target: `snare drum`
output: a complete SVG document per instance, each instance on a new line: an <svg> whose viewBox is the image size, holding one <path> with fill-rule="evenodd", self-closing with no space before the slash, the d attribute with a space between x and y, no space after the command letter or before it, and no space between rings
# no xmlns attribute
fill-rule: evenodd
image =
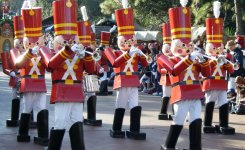
<svg viewBox="0 0 245 150"><path fill-rule="evenodd" d="M86 75L84 76L83 77L83 84L84 92L95 92L99 91L99 83L98 76L96 75Z"/></svg>

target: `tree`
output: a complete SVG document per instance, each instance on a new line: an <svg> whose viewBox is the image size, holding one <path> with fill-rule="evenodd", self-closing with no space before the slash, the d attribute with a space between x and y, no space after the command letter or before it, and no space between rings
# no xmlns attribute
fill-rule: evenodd
<svg viewBox="0 0 245 150"><path fill-rule="evenodd" d="M171 6L176 5L177 0L164 0L166 1L160 0L150 0L152 1L146 0L129 0L129 3L132 8L134 8L135 20L145 27L149 27L148 28L153 30L160 29L160 26L163 22L168 20L168 14L167 16L168 9ZM117 9L122 8L122 6L115 2L121 1L119 0L104 0L100 5L102 13L108 15L114 13L115 9Z"/></svg>
<svg viewBox="0 0 245 150"><path fill-rule="evenodd" d="M243 29L242 15L241 11L242 13L242 7L240 6L245 6L245 5L242 5L242 0L234 0L235 9L236 21L236 33L237 35L241 35L244 34Z"/></svg>

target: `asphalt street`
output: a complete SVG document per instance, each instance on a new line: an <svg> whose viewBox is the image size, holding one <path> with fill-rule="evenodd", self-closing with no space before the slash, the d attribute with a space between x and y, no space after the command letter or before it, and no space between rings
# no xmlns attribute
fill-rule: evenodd
<svg viewBox="0 0 245 150"><path fill-rule="evenodd" d="M146 133L146 140L140 141L142 140L120 139L114 139L109 136L109 131L112 125L113 117L114 115L115 93L111 96L98 96L97 105L97 119L102 119L103 123L101 127L84 126L84 131L86 150L160 150L160 146L164 143L171 121L162 121L158 120L158 116L161 98L160 97L144 94L140 94L139 99L139 103L143 108L141 122L141 131ZM35 145L33 142L33 137L37 134L36 129L31 129L30 133L32 140L28 143L18 143L16 140L16 136L18 131L18 127L11 128L6 126L6 119L10 118L11 100L11 89L8 85L9 76L4 75L2 71L0 73L0 150L12 150L16 149L21 150L43 150L42 146ZM202 134L202 141L203 149L208 150L245 150L245 116L232 114L230 117L230 125L236 129L236 135L207 134ZM189 142L188 122L187 122L179 138L177 146L179 148L188 148ZM48 90L47 95L48 107L50 114L50 129L53 125L54 115L54 107L49 102L51 83L50 74L48 73L46 77L46 82ZM63 141L62 150L70 150L70 141L67 129ZM129 110L127 110L124 118L123 129L127 130L129 127ZM218 124L218 111L217 108L214 112L214 124ZM86 116L86 104L85 107L85 111L84 115Z"/></svg>

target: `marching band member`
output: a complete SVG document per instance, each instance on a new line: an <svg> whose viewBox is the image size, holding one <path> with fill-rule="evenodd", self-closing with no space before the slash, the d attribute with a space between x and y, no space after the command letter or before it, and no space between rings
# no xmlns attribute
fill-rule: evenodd
<svg viewBox="0 0 245 150"><path fill-rule="evenodd" d="M127 137L140 140L144 140L146 137L146 133L140 133L140 120L142 107L138 105L138 87L140 84L137 69L138 71L138 64L141 63L143 67L146 67L148 64L145 57L142 51L135 47L137 43L136 39L134 35L134 24L133 9L127 7L127 1L124 1L123 5L124 7L123 9L119 9L115 11L117 24L118 28L118 45L121 50L114 51L110 48L105 48L105 54L113 67L115 75L114 84L114 89L117 90L116 107L112 128L110 132L111 137L116 138L125 138L125 133L122 129L122 125L125 109L128 103L130 110L130 130L126 132Z"/></svg>
<svg viewBox="0 0 245 150"><path fill-rule="evenodd" d="M79 38L80 43L88 49L91 49L92 52L93 50L91 47L91 24L87 16L86 8L84 5L82 8L81 6L82 13L84 20L82 21L78 21L77 23L78 27L77 34ZM96 120L96 109L97 97L95 93L95 91L87 91L85 88L84 90L86 91L87 103L87 119L84 119L84 123L85 125L100 126L102 125L102 120ZM93 76L97 78L96 79L96 81L98 77L97 77L96 76L98 71L96 73L96 69L95 69L92 76ZM91 76L91 75L86 74L86 76L84 73L84 78L87 76ZM94 67L96 68L97 62Z"/></svg>
<svg viewBox="0 0 245 150"><path fill-rule="evenodd" d="M11 115L11 119L6 120L6 125L9 127L14 127L18 126L19 122L20 101L20 97L17 97L17 93L19 92L18 81L19 83L19 74L18 70L14 68L14 64L12 58L10 58L10 54L7 52L3 52L2 54L1 52L2 65L3 71L5 74L10 76L9 85L12 89L13 98L12 100ZM24 49L23 44L24 29L23 24L23 20L21 16L14 16L13 20L14 22L15 39L14 40L14 48L9 51L16 51L20 53L22 53Z"/></svg>
<svg viewBox="0 0 245 150"><path fill-rule="evenodd" d="M100 48L99 48L101 56L100 65L104 70L103 72L103 76L99 78L100 84L100 89L98 94L101 95L106 95L111 94L108 91L108 84L107 73L109 70L108 61L105 55L104 50L105 48L109 48L110 40L111 33L110 32L102 31L101 33Z"/></svg>
<svg viewBox="0 0 245 150"><path fill-rule="evenodd" d="M223 25L223 19L219 18L220 10L219 11L220 6L220 2L216 1L214 4L214 12L215 18L206 18L206 33L207 37L206 52L208 56L215 58L210 60L209 64L211 67L211 76L207 77L203 82L203 89L205 93L206 102L206 106L204 118L204 125L203 129L204 133L214 133L216 129L217 131L223 134L235 134L235 129L228 126L228 116L229 112L228 111L229 107L227 99L227 83L225 79L226 71L231 74L234 70L233 67L222 54L224 47L222 43ZM219 118L220 122L216 127L212 126L213 110L216 101L219 108Z"/></svg>
<svg viewBox="0 0 245 150"><path fill-rule="evenodd" d="M169 74L166 69L162 67L158 64L158 70L161 75L160 81L160 85L162 85L163 94L162 97L162 103L160 113L158 116L158 119L161 120L172 120L172 117L167 112L169 102L171 94L171 85L170 81ZM163 45L162 48L162 54L161 53L158 57L161 55L165 55L165 56L172 57L173 55L171 51L170 52L171 36L170 26L169 22L162 24Z"/></svg>
<svg viewBox="0 0 245 150"><path fill-rule="evenodd" d="M181 131L183 127L184 122L188 113L190 117L189 132L189 138L190 142L189 149L194 150L202 150L201 141L201 102L200 100L204 95L201 89L199 78L201 72L203 76L209 76L210 70L206 59L196 61L194 60L198 58L202 58L202 54L193 50L194 46L190 44L191 40L191 12L189 7L185 7L188 1L181 1L182 7L169 8L169 14L171 30L172 37L171 50L174 56L170 61L167 56L161 55L158 59L158 63L166 69L171 75L170 79L172 88L171 91L171 96L170 103L173 104L174 112L173 123L170 127L170 129L164 145L161 146L162 150L167 149L175 149L176 144Z"/></svg>
<svg viewBox="0 0 245 150"><path fill-rule="evenodd" d="M60 150L61 148L62 142L66 128L68 128L70 137L71 147L74 150L85 150L84 138L83 133L83 111L84 93L82 85L83 73L85 70L88 73L92 73L94 70L94 62L91 57L91 56L85 53L83 45L79 44L79 40L77 34L77 4L76 0L60 0L58 1L53 1L53 10L55 35L54 42L54 49L56 53L51 59L50 50L46 47L42 47L40 50L41 55L44 60L46 65L52 74L52 88L50 100L50 104L54 104L55 122L54 126L50 132L50 138L48 146L48 150ZM70 16L66 17L68 13Z"/></svg>
<svg viewBox="0 0 245 150"><path fill-rule="evenodd" d="M25 32L23 41L25 50L23 54L19 56L19 51L11 51L11 56L17 69L21 69L20 73L21 79L21 85L20 90L23 94L23 103L24 105L23 112L21 115L18 134L17 139L18 142L30 142L30 136L28 135L29 125L31 114L32 109L34 113L34 120L37 120L38 136L34 138L34 143L42 145L47 145L48 141L48 111L46 108L46 95L45 72L46 68L43 61L38 53L40 47L44 45L44 39L42 35L42 7L33 7L33 3L29 0L28 8L22 8L22 14L24 26L24 32Z"/></svg>

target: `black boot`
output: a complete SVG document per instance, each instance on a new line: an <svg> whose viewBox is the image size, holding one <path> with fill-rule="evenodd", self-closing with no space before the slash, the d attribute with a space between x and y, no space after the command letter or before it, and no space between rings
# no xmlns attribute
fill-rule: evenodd
<svg viewBox="0 0 245 150"><path fill-rule="evenodd" d="M34 121L34 113L32 109L31 113L30 124L30 128L32 129L36 129L37 127L37 122Z"/></svg>
<svg viewBox="0 0 245 150"><path fill-rule="evenodd" d="M28 131L29 133L29 126L30 118L30 114L28 113L22 113L21 115L19 127L19 131L17 137L17 142L30 142L30 137Z"/></svg>
<svg viewBox="0 0 245 150"><path fill-rule="evenodd" d="M97 98L94 94L94 96L92 96L88 99L87 104L87 119L84 119L84 124L86 125L97 126L101 126L102 124L102 120L96 120L96 104Z"/></svg>
<svg viewBox="0 0 245 150"><path fill-rule="evenodd" d="M180 134L183 127L183 125L171 125L169 131L169 132L165 143L166 144L161 146L161 150L175 150L175 147L178 140L178 138Z"/></svg>
<svg viewBox="0 0 245 150"><path fill-rule="evenodd" d="M189 134L190 146L190 150L201 150L202 148L201 136L201 132L202 120L201 119L197 119L192 122L191 123L189 126Z"/></svg>
<svg viewBox="0 0 245 150"><path fill-rule="evenodd" d="M83 123L81 122L77 122L75 123L71 126L71 127L69 131L71 146L72 150L85 150L84 138L83 131Z"/></svg>
<svg viewBox="0 0 245 150"><path fill-rule="evenodd" d="M105 80L101 82L99 92L101 95L108 95L108 80Z"/></svg>
<svg viewBox="0 0 245 150"><path fill-rule="evenodd" d="M216 127L212 126L213 113L215 102L210 102L206 104L206 107L204 117L204 121L203 132L206 133L215 133L215 128Z"/></svg>
<svg viewBox="0 0 245 150"><path fill-rule="evenodd" d="M124 108L117 108L115 111L113 123L112 128L110 131L110 136L114 138L125 138L125 131L122 131L122 125L124 116L125 110Z"/></svg>
<svg viewBox="0 0 245 150"><path fill-rule="evenodd" d="M144 133L140 133L140 126L141 110L142 110L141 106L137 106L133 108L132 108L130 112L130 130L126 132L127 137L130 138L138 140L145 140L146 138L146 134Z"/></svg>
<svg viewBox="0 0 245 150"><path fill-rule="evenodd" d="M6 120L6 123L7 127L15 127L19 125L19 119L20 103L20 99L18 98L16 98L12 100L11 115L11 119Z"/></svg>
<svg viewBox="0 0 245 150"><path fill-rule="evenodd" d="M172 120L172 119L171 115L167 114L168 106L170 97L163 97L162 100L162 104L161 108L160 113L158 116L158 119L161 120Z"/></svg>
<svg viewBox="0 0 245 150"><path fill-rule="evenodd" d="M220 122L219 126L216 126L217 131L222 134L235 134L235 129L231 127L228 126L228 122L229 118L228 120L229 116L228 117L229 113L229 107L227 102L226 104L222 105L219 109L219 118Z"/></svg>
<svg viewBox="0 0 245 150"><path fill-rule="evenodd" d="M44 146L48 146L48 132L49 128L48 123L49 123L48 118L49 115L48 110L44 109L45 110L42 110L38 113L37 118L37 127L38 137L34 137L34 143L40 145Z"/></svg>
<svg viewBox="0 0 245 150"><path fill-rule="evenodd" d="M60 150L61 148L63 138L65 133L65 129L51 129L50 132L50 139L48 145L48 147L43 150Z"/></svg>

